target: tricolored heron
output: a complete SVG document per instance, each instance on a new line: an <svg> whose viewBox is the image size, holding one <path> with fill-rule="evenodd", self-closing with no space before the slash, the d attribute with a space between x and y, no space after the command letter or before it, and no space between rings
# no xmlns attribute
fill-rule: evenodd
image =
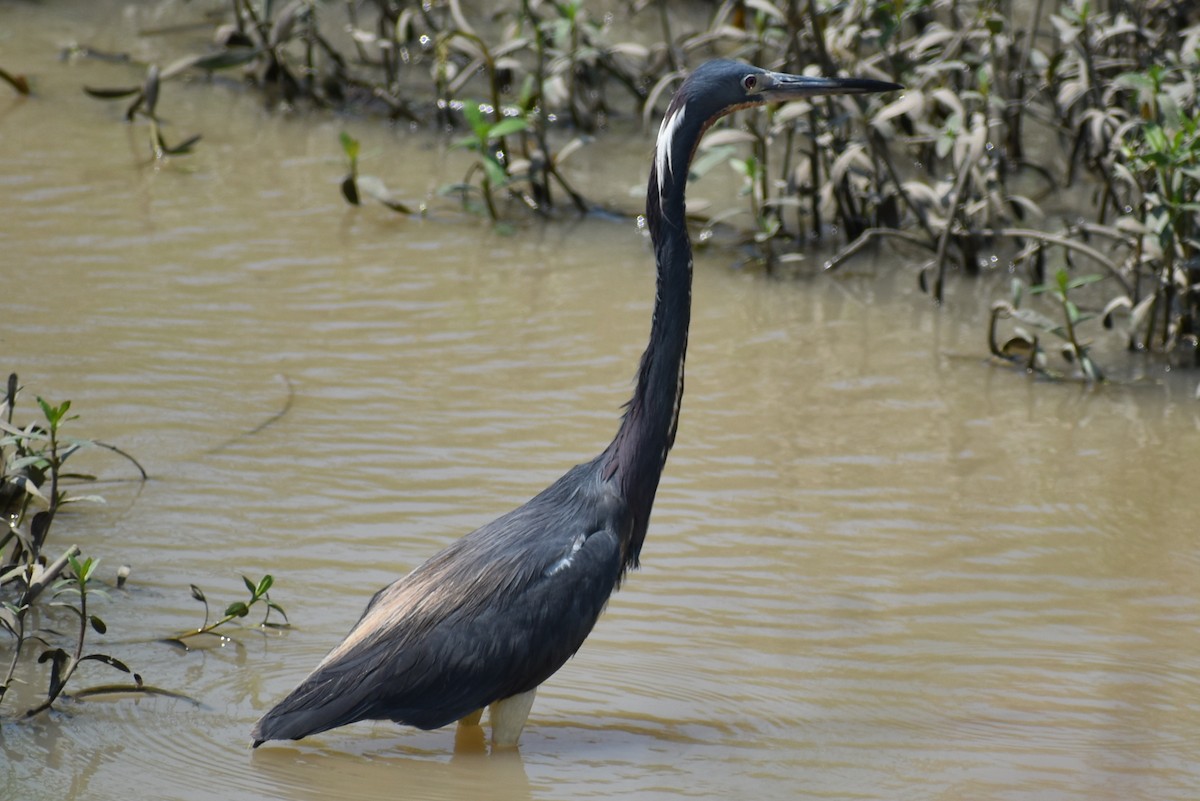
<svg viewBox="0 0 1200 801"><path fill-rule="evenodd" d="M657 287L649 343L641 359L635 388L613 442L595 459L575 467L529 502L458 540L401 579L376 593L351 631L292 692L258 721L252 732L255 747L271 739L297 739L363 719L387 719L429 730L457 721L478 724L483 707L489 707L494 746L516 746L538 687L578 651L628 569L637 567L660 477L675 437L684 380L684 364L690 316L692 256L685 220L684 194L691 159L702 133L718 118L739 108L818 95L875 93L901 88L876 80L807 77L772 72L734 61L716 60L697 68L677 90L661 123L649 178L646 215L657 263Z"/></svg>

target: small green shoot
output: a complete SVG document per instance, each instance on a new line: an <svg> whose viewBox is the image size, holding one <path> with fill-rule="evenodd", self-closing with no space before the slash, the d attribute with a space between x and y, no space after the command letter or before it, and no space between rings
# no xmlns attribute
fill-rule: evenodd
<svg viewBox="0 0 1200 801"><path fill-rule="evenodd" d="M197 636L216 633L218 629L236 620L247 617L255 604L261 604L265 611L263 618L258 625L263 628L286 628L290 626L285 610L277 603L271 600L269 592L274 582L272 575L266 574L257 583L243 575L242 579L249 594L247 600L233 602L226 606L224 613L219 619L210 623L210 608L205 593L196 585L190 585L190 591L193 598L203 604L205 611L204 622L197 628L171 638L167 641L186 646L184 641ZM278 623L270 620L271 612L276 612L283 617L283 623Z"/></svg>
<svg viewBox="0 0 1200 801"><path fill-rule="evenodd" d="M463 115L471 129L472 133L454 143L454 147L468 149L478 156L461 185L469 186L472 173L478 170L482 172L480 187L489 218L494 222L500 220L492 192L508 187L512 180L507 167L507 159L503 143L504 137L526 130L529 121L524 117L507 117L495 120L488 116L479 103L468 101L463 104Z"/></svg>
<svg viewBox="0 0 1200 801"><path fill-rule="evenodd" d="M415 214L411 207L393 198L381 179L371 176L359 174L360 142L344 131L339 134L340 144L348 162L348 172L340 185L342 195L347 202L355 206L361 205L362 194L373 198L386 207L399 213L410 215Z"/></svg>

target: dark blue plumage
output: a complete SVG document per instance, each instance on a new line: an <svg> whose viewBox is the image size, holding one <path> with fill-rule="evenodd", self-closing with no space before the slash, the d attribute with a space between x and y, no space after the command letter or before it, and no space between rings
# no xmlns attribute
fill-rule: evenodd
<svg viewBox="0 0 1200 801"><path fill-rule="evenodd" d="M876 81L810 78L774 73L733 61L714 61L701 66L682 84L669 105L658 136L647 192L647 216L657 264L656 296L649 343L640 363L635 389L614 440L596 459L575 467L527 503L455 542L405 577L378 592L348 635L294 691L258 721L252 732L255 747L270 739L296 739L362 719L388 719L426 729L441 727L491 705L493 740L500 746L516 744L535 690L579 649L628 569L637 566L662 471L676 435L690 316L692 256L684 218L684 193L690 160L701 135L715 119L739 107L821 94L879 92L900 87Z"/></svg>

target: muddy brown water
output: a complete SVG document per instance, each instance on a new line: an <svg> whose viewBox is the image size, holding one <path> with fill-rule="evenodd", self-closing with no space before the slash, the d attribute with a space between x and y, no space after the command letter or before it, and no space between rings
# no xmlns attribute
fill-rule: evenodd
<svg viewBox="0 0 1200 801"><path fill-rule="evenodd" d="M466 159L428 137L362 120L274 113L236 86L169 85L161 102L169 140L202 131L195 156L149 165L143 127L122 124L119 108L83 97L79 85L128 82L128 67L55 60L70 40L120 50L142 12L5 3L0 63L35 76L36 98L0 97L0 369L21 374L27 416L35 393L75 402L74 432L118 444L146 464L151 481L100 483L106 505L75 508L56 522L52 540L103 558L99 578L109 583L121 562L133 566L129 587L95 603L110 629L91 646L125 660L152 684L190 694L200 705L158 696L66 703L59 714L0 725L0 796L6 799L545 798L1195 799L1200 792L1200 565L1195 478L1200 472L1195 380L1148 368L1138 386L1087 389L1031 381L987 363L979 315L994 294L967 286L940 312L916 291L912 265L886 255L831 276L777 281L732 270L728 251L699 254L685 407L642 558L581 652L543 687L517 755L454 747L454 733L366 723L250 752L248 728L343 636L373 591L474 527L513 507L611 438L647 331L654 276L647 244L631 222L596 218L498 233L436 197L426 221L341 202L339 130L363 139L363 171L381 175L413 202L465 171ZM269 573L296 627L280 634L241 629L224 645L183 653L153 641L199 623L191 582L220 605L242 597L241 576ZM636 133L585 148L572 173L590 196L636 209L651 140ZM132 475L122 461L91 452L76 459L108 480ZM90 666L79 687L113 679L103 666ZM693 196L720 194L702 181Z"/></svg>

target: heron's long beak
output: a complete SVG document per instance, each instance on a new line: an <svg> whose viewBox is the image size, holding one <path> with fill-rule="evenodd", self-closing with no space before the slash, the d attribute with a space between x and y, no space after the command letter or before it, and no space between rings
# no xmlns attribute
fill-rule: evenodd
<svg viewBox="0 0 1200 801"><path fill-rule="evenodd" d="M830 95L875 93L899 90L903 88L900 84L870 79L854 78L834 78L803 76L781 73L769 72L759 78L767 84L760 90L760 94L768 101L779 102L807 97Z"/></svg>

